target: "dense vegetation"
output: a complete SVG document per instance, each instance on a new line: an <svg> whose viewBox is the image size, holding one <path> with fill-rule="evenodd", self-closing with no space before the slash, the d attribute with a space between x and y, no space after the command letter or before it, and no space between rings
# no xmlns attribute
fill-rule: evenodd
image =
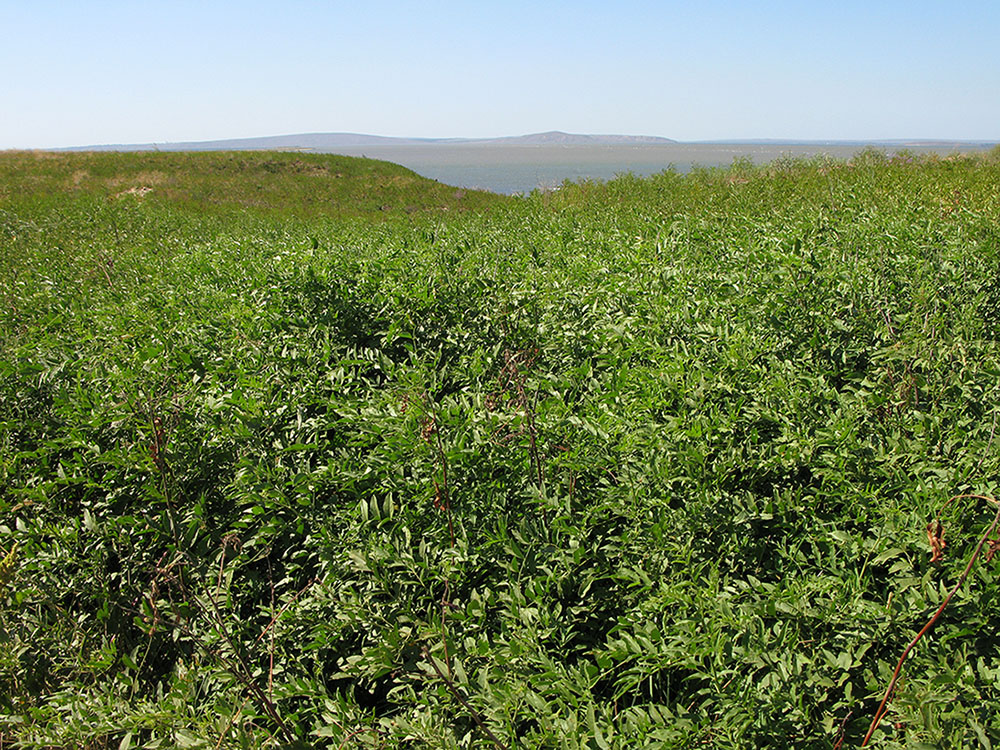
<svg viewBox="0 0 1000 750"><path fill-rule="evenodd" d="M996 511L988 500L960 499L943 509L944 559L932 561L926 528L951 495L1000 491L1000 158L894 158L866 151L847 164L817 160L585 183L519 199L456 191L381 163L297 154L0 155L0 744L24 747L615 747L858 747L904 649L958 579ZM959 592L909 656L871 746L989 747L1000 740L1000 564L989 541Z"/></svg>

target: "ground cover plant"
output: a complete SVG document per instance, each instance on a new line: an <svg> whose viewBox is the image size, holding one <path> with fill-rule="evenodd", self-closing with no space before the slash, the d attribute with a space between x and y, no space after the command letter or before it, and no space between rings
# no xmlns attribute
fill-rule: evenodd
<svg viewBox="0 0 1000 750"><path fill-rule="evenodd" d="M392 166L304 154L0 154L0 742L24 748L81 747L857 747L863 742L905 648L939 609L938 618L909 653L868 743L873 747L991 747L1000 740L997 547L992 528L1000 467L1000 154L957 160L863 152L848 163L816 160L576 184L518 199L463 192L409 175L404 197ZM978 548L967 577L941 610Z"/></svg>

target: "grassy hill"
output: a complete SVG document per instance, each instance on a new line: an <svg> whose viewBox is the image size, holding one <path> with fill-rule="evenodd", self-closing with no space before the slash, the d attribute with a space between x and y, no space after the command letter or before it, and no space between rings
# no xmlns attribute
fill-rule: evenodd
<svg viewBox="0 0 1000 750"><path fill-rule="evenodd" d="M219 213L245 211L274 215L345 217L444 213L449 211L486 210L504 199L486 192L457 189L420 176L406 168L386 162L342 156L278 152L81 152L0 152L0 205L30 196L37 200L58 201L71 197L131 198L192 211Z"/></svg>
<svg viewBox="0 0 1000 750"><path fill-rule="evenodd" d="M817 160L585 183L519 199L457 193L381 164L294 154L5 155L0 212L0 744L28 748L501 747L830 748L861 745L905 647L938 610L940 615L909 656L871 739L871 747L988 747L1000 741L1000 583L995 499L1000 485L1000 158L894 158L866 151L848 163ZM398 177L409 185L385 212Z"/></svg>

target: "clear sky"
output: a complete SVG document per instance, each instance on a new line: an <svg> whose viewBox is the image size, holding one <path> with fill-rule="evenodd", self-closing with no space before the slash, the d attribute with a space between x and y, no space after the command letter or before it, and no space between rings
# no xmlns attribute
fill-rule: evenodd
<svg viewBox="0 0 1000 750"><path fill-rule="evenodd" d="M739 138L838 139L922 138L1000 140L1000 2L994 0L691 1L495 0L491 2L422 2L303 0L219 2L212 0L0 0L0 148L38 148L90 144L200 140L310 132L355 132L398 136L483 137L547 131L657 135L684 140Z"/></svg>

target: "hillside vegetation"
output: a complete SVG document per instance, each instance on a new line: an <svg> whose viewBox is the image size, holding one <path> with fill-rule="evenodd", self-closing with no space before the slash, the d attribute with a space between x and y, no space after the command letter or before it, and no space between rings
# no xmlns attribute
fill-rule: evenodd
<svg viewBox="0 0 1000 750"><path fill-rule="evenodd" d="M922 159L863 152L849 163L814 160L577 184L519 199L457 191L380 163L296 154L2 154L0 166L0 743L26 748L234 747L829 748L861 745L903 650L946 599L995 517L1000 474L1000 158ZM871 747L990 747L1000 741L1000 588L995 535L985 542L961 587L906 659Z"/></svg>
<svg viewBox="0 0 1000 750"><path fill-rule="evenodd" d="M245 151L181 153L155 152L0 152L0 203L30 200L52 206L85 196L113 199L138 198L151 205L226 215L246 211L273 216L324 217L348 218L384 214L392 215L474 210L481 211L499 203L503 198L487 192L454 188L420 176L405 167L382 161L341 156L286 152L262 152Z"/></svg>

